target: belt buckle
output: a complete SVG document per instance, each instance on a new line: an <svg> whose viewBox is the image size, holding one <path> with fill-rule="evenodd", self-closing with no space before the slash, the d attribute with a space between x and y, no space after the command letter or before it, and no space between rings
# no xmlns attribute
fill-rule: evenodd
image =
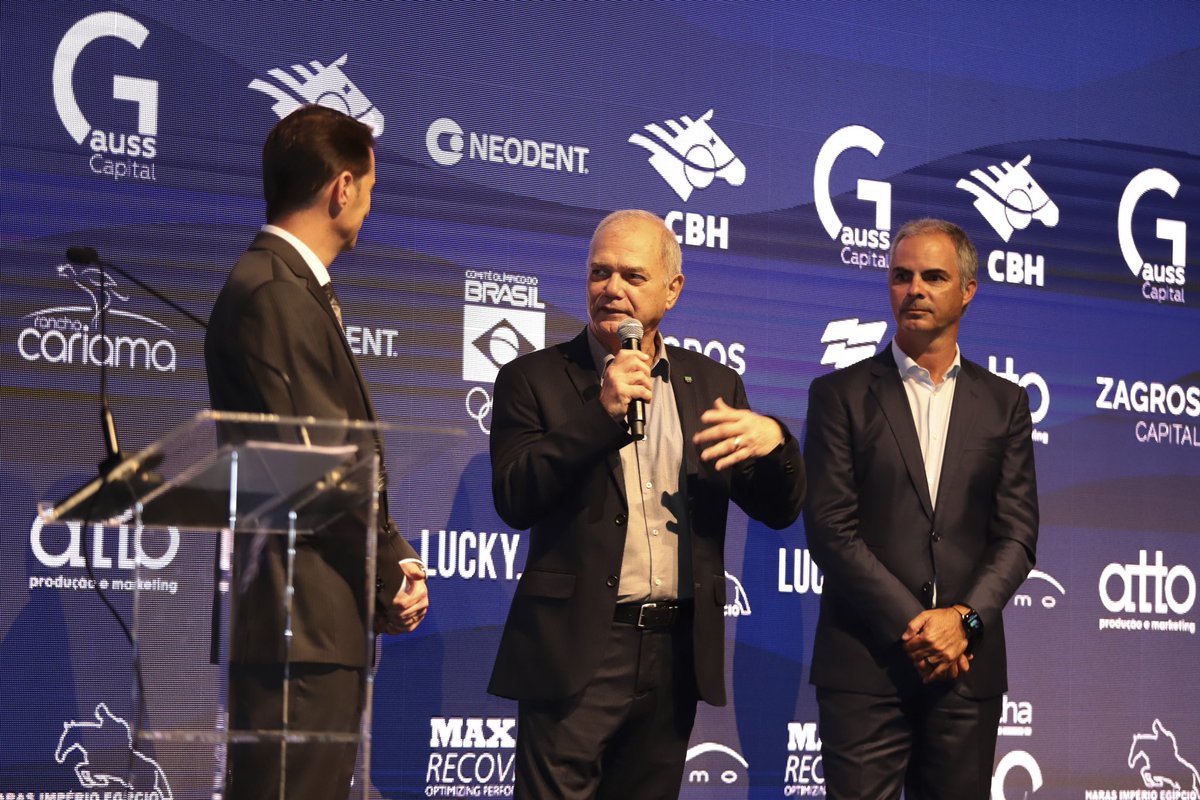
<svg viewBox="0 0 1200 800"><path fill-rule="evenodd" d="M645 616L647 609L653 610L658 608L658 604L654 602L649 603L645 603L640 606L637 622L637 626L640 630L646 627L645 620Z"/></svg>

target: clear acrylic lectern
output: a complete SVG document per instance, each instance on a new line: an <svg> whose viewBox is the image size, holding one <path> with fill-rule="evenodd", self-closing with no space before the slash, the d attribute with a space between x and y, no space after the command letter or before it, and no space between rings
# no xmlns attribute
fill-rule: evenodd
<svg viewBox="0 0 1200 800"><path fill-rule="evenodd" d="M352 796L367 799L369 783L376 541L382 425L206 411L57 504L40 509L43 521L119 525L129 537L135 576L124 597L135 645L135 713L129 721L132 754L128 759L130 772L153 764L160 774L151 779L172 785L162 796L221 798L230 747L275 747L283 785L288 757L303 758L314 747L358 748ZM277 728L231 729L227 691L230 663L279 664L286 678L293 664L315 660L312 653L327 649L333 635L352 666L361 667L361 715L354 731L299 730L288 723L288 690L283 695L284 714ZM184 599L161 566L171 560L175 568L207 588ZM332 634L314 622L346 610ZM191 553L190 559L164 557L177 551ZM169 772L159 765L178 765Z"/></svg>

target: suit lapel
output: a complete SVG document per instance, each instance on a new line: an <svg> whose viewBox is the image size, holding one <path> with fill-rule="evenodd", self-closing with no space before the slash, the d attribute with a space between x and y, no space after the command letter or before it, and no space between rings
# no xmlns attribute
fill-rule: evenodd
<svg viewBox="0 0 1200 800"><path fill-rule="evenodd" d="M564 345L562 349L567 377L576 390L581 404L586 404L598 396L601 388L600 379L591 353L585 328L583 332ZM611 451L606 456L610 475L620 496L627 509L628 505L625 491L624 478L619 451Z"/></svg>
<svg viewBox="0 0 1200 800"><path fill-rule="evenodd" d="M669 354L670 364L670 382L675 401L683 437L684 476L689 477L699 474L700 466L698 449L693 443L693 437L696 433L700 414L703 410L697 408L696 387L695 378L689 371L689 357L681 354L687 351L675 350Z"/></svg>
<svg viewBox="0 0 1200 800"><path fill-rule="evenodd" d="M897 367L889 346L872 358L872 381L870 390L880 406L896 440L913 486L919 497L926 515L933 520L933 507L930 497L923 459L910 407L901 382Z"/></svg>
<svg viewBox="0 0 1200 800"><path fill-rule="evenodd" d="M252 250L257 247L268 250L279 256L294 274L305 281L308 292L324 310L330 324L336 331L355 376L366 413L368 421L376 421L377 417L364 376L345 336L345 332L334 311L325 291L300 254L289 242L270 233L260 232L252 244Z"/></svg>
<svg viewBox="0 0 1200 800"><path fill-rule="evenodd" d="M976 420L974 411L978 388L978 383L968 362L964 359L957 377L944 451L941 474L939 480L939 496L953 496L952 485L960 473L963 449L963 444L967 439Z"/></svg>

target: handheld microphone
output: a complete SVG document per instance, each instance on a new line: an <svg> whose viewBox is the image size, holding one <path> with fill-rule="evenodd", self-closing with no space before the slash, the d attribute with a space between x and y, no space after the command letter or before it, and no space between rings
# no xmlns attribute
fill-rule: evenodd
<svg viewBox="0 0 1200 800"><path fill-rule="evenodd" d="M630 434L635 441L645 440L645 427L646 413L645 402L640 399L632 399L629 405L627 413L627 422ZM629 318L622 322L618 327L617 334L622 343L622 349L631 350L640 350L644 330L643 326L637 319Z"/></svg>

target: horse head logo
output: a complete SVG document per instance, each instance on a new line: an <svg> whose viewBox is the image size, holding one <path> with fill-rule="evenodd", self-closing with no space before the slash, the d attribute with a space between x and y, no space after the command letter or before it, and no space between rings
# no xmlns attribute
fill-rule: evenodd
<svg viewBox="0 0 1200 800"><path fill-rule="evenodd" d="M742 185L746 177L746 166L712 128L710 122L715 112L711 108L697 120L684 115L680 120L665 120L666 130L654 122L643 127L658 140L654 140L640 133L631 134L628 141L646 149L651 153L649 161L683 201L687 201L695 189L707 188L718 176L734 187Z"/></svg>
<svg viewBox="0 0 1200 800"><path fill-rule="evenodd" d="M290 67L296 77L280 68L269 70L268 74L279 82L282 87L257 78L251 81L248 88L264 93L276 100L271 110L281 119L305 103L321 105L341 112L368 125L377 139L382 134L384 127L384 116L348 77L342 68L348 62L348 54L344 54L326 66L314 59L308 66L297 64Z"/></svg>
<svg viewBox="0 0 1200 800"><path fill-rule="evenodd" d="M963 178L956 183L956 187L976 195L974 205L1006 243L1015 230L1025 230L1035 218L1047 227L1055 227L1059 220L1059 209L1028 171L1032 156L1028 155L1015 165L1005 161L999 166L992 165L987 168L990 175L976 168L970 174L976 182Z"/></svg>

